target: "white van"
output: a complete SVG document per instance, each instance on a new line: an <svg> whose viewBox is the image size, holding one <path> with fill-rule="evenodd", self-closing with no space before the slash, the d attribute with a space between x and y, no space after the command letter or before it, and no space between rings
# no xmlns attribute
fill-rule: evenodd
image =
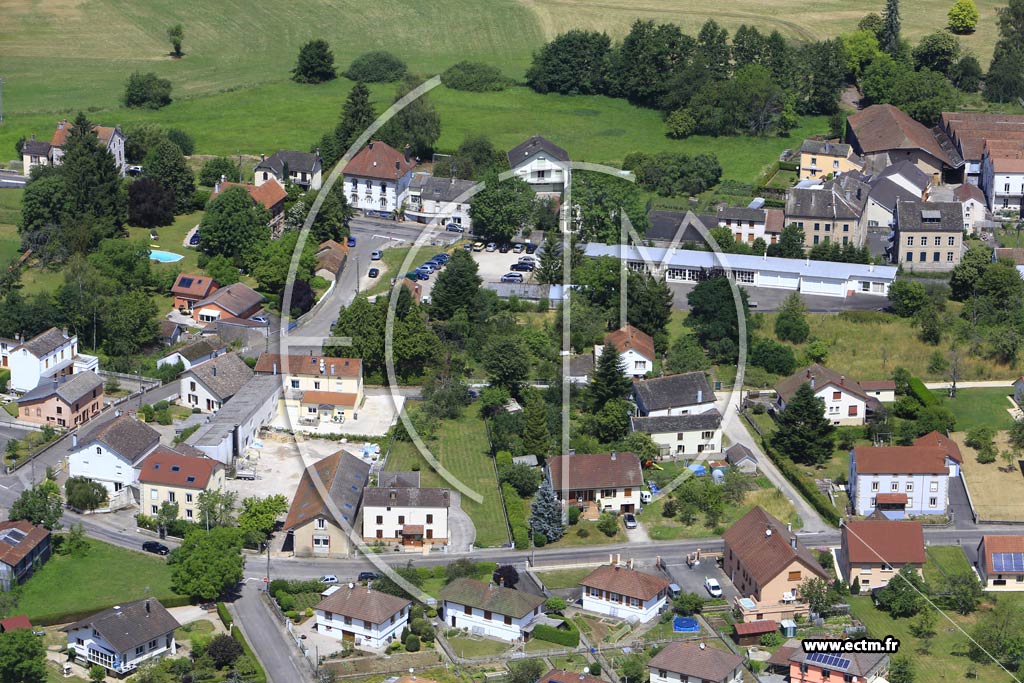
<svg viewBox="0 0 1024 683"><path fill-rule="evenodd" d="M640 499L642 504L648 504L652 502L653 498L653 494L649 491L640 491Z"/></svg>

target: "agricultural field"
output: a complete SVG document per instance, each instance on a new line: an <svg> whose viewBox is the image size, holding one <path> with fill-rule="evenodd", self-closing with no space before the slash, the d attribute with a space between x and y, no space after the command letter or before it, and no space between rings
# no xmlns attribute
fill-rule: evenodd
<svg viewBox="0 0 1024 683"><path fill-rule="evenodd" d="M968 492L979 520L994 521L1004 520L1011 521L1024 521L1024 506L1020 503L1024 497L1024 479L1021 475L1019 467L1014 467L1012 471L1004 470L1005 464L998 456L995 462L986 464L978 463L976 450L965 445L966 432L957 431L950 436L959 446L963 456L962 469ZM1006 432L997 432L994 441L997 451L1001 453L1010 449Z"/></svg>

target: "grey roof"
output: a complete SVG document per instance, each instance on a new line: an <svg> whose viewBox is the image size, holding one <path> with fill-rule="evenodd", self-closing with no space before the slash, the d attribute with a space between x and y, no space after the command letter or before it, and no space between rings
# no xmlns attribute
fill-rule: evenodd
<svg viewBox="0 0 1024 683"><path fill-rule="evenodd" d="M39 334L25 342L19 347L27 350L37 357L42 357L55 350L67 342L70 338L65 332L52 326L51 328Z"/></svg>
<svg viewBox="0 0 1024 683"><path fill-rule="evenodd" d="M551 286L547 285L532 283L492 282L484 282L483 287L495 291L498 297L503 299L515 296L520 299L539 300L547 298L552 299L557 297L551 297L552 291Z"/></svg>
<svg viewBox="0 0 1024 683"><path fill-rule="evenodd" d="M255 166L254 170L269 170L279 177L283 177L285 164L287 164L290 173L295 172L305 172L314 174L321 169L321 161L318 154L286 150L277 152Z"/></svg>
<svg viewBox="0 0 1024 683"><path fill-rule="evenodd" d="M800 153L819 154L834 156L848 157L853 149L849 144L810 139L805 139L802 144L800 149Z"/></svg>
<svg viewBox="0 0 1024 683"><path fill-rule="evenodd" d="M961 203L936 202L904 201L897 205L896 219L897 231L902 232L952 232L959 233L963 231L963 211Z"/></svg>
<svg viewBox="0 0 1024 683"><path fill-rule="evenodd" d="M420 472L416 471L404 472L391 472L381 471L378 476L378 487L409 487L418 488L420 485Z"/></svg>
<svg viewBox="0 0 1024 683"><path fill-rule="evenodd" d="M686 373L636 381L633 386L634 393L646 411L666 409L672 407L692 405L716 401L716 397L703 372Z"/></svg>
<svg viewBox="0 0 1024 683"><path fill-rule="evenodd" d="M759 209L746 207L726 206L719 206L717 212L717 216L719 220L734 220L765 223L766 215L764 209Z"/></svg>
<svg viewBox="0 0 1024 683"><path fill-rule="evenodd" d="M410 183L410 190L419 190L421 194L421 199L430 199L441 202L454 202L477 185L474 181L451 178L445 178L435 177L425 173L415 173Z"/></svg>
<svg viewBox="0 0 1024 683"><path fill-rule="evenodd" d="M72 404L89 394L95 389L103 387L104 381L94 372L89 370L58 378L54 378L52 382L44 378L38 386L22 395L18 403L43 399L55 394L67 404Z"/></svg>
<svg viewBox="0 0 1024 683"><path fill-rule="evenodd" d="M909 181L923 192L928 187L931 182L931 177L910 161L900 161L886 168L881 172L877 174L877 178L890 178L898 175Z"/></svg>
<svg viewBox="0 0 1024 683"><path fill-rule="evenodd" d="M545 602L544 596L537 596L520 590L493 585L486 582L468 578L459 578L442 588L439 594L440 600L519 618L528 615Z"/></svg>
<svg viewBox="0 0 1024 683"><path fill-rule="evenodd" d="M235 283L219 289L205 299L194 304L195 309L210 304L216 304L233 315L240 316L247 311L265 301L265 297L243 283Z"/></svg>
<svg viewBox="0 0 1024 683"><path fill-rule="evenodd" d="M901 201L914 201L919 199L919 196L899 185L889 178L872 179L871 190L869 194L870 199L885 207L889 211L895 213L896 205Z"/></svg>
<svg viewBox="0 0 1024 683"><path fill-rule="evenodd" d="M540 462L537 455L530 455L516 456L512 458L513 465L524 465L530 467L536 467L540 465Z"/></svg>
<svg viewBox="0 0 1024 683"><path fill-rule="evenodd" d="M210 338L203 339L187 345L167 355L172 355L175 353L192 362L204 357L209 356L218 351L226 348L226 344L220 341L219 337L214 336Z"/></svg>
<svg viewBox="0 0 1024 683"><path fill-rule="evenodd" d="M450 507L450 493L448 489L438 488L386 487L367 487L363 493L363 506L370 506L415 507L444 508Z"/></svg>
<svg viewBox="0 0 1024 683"><path fill-rule="evenodd" d="M878 673L884 663L890 658L885 653L861 653L844 653L842 657L850 661L850 666L842 672L862 677L867 677ZM807 660L808 654L804 652L802 648L798 648L790 658L791 662L802 663Z"/></svg>
<svg viewBox="0 0 1024 683"><path fill-rule="evenodd" d="M510 150L507 155L510 167L515 168L520 162L538 152L543 151L553 158L560 161L569 161L570 158L567 152L549 140L539 135L534 135L519 145Z"/></svg>
<svg viewBox="0 0 1024 683"><path fill-rule="evenodd" d="M51 142L32 139L33 140L27 140L23 143L22 152L23 155L36 156L48 156L51 149Z"/></svg>
<svg viewBox="0 0 1024 683"><path fill-rule="evenodd" d="M680 432L703 430L713 430L721 427L721 416L717 410L713 409L703 413L681 415L646 417L631 417L632 430L645 432L650 434Z"/></svg>
<svg viewBox="0 0 1024 683"><path fill-rule="evenodd" d="M663 210L653 210L648 212L649 227L644 235L646 239L670 242L676 239L678 233L678 242L694 242L704 244L704 239L697 226L708 228L717 226L717 219L708 224L690 211L682 212Z"/></svg>
<svg viewBox="0 0 1024 683"><path fill-rule="evenodd" d="M85 627L93 628L119 653L131 652L135 648L173 632L180 624L158 600L147 598L108 609L67 626L63 630L67 632Z"/></svg>
<svg viewBox="0 0 1024 683"><path fill-rule="evenodd" d="M253 376L253 370L239 357L233 353L228 353L204 362L192 367L186 374L191 374L204 384L210 391L223 400L234 396Z"/></svg>
<svg viewBox="0 0 1024 683"><path fill-rule="evenodd" d="M812 188L792 188L787 191L785 212L787 224L794 217L806 217L828 219L842 219L857 220L863 211L851 201L846 200L845 196L841 190L831 184L820 189Z"/></svg>
<svg viewBox="0 0 1024 683"><path fill-rule="evenodd" d="M151 427L133 417L122 415L103 425L89 435L88 443L99 442L104 444L110 449L133 463L140 459L151 451L159 442L160 434Z"/></svg>
<svg viewBox="0 0 1024 683"><path fill-rule="evenodd" d="M592 353L584 353L570 358L569 366L570 376L575 377L588 377L594 372L594 358Z"/></svg>
<svg viewBox="0 0 1024 683"><path fill-rule="evenodd" d="M756 463L757 459L750 449L740 443L736 443L729 447L725 452L725 458L730 464L735 465L747 459Z"/></svg>
<svg viewBox="0 0 1024 683"><path fill-rule="evenodd" d="M270 375L254 376L244 385L244 389L231 398L224 406L187 439L187 444L194 446L217 446L232 434L236 426L244 423L275 394L280 395L283 389L281 378Z"/></svg>

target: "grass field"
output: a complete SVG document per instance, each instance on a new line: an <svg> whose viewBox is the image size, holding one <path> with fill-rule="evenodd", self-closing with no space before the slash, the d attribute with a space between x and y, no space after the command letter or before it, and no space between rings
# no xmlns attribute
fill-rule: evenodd
<svg viewBox="0 0 1024 683"><path fill-rule="evenodd" d="M962 469L968 490L979 520L996 521L1024 521L1024 480L1018 467L1009 472L999 469L1005 465L1000 457L995 462L987 464L978 463L975 450L965 445L964 441L966 434L958 431L950 435L959 446L963 456ZM1006 432L998 432L994 441L997 449L1001 452L1010 449Z"/></svg>
<svg viewBox="0 0 1024 683"><path fill-rule="evenodd" d="M938 391L934 392L953 413L956 418L955 430L965 432L977 427L986 426L996 430L1009 429L1013 424L1013 419L1008 411L1013 405L1009 398L1012 394L1012 388L984 388L958 389L956 398L951 400L946 392Z"/></svg>
<svg viewBox="0 0 1024 683"><path fill-rule="evenodd" d="M579 581L581 580L593 571L593 567L581 567L581 568L557 570L545 571L537 571L536 574L542 581L545 587L551 590L558 589L572 588L578 585Z"/></svg>
<svg viewBox="0 0 1024 683"><path fill-rule="evenodd" d="M0 264L6 264L19 253L20 241L17 231L17 225L20 219L20 208L23 189L0 189Z"/></svg>
<svg viewBox="0 0 1024 683"><path fill-rule="evenodd" d="M509 541L502 505L498 504L497 482L484 423L480 417L476 406L469 406L458 420L442 422L430 447L433 455L452 475L483 497L479 504L463 494L461 504L476 526L476 543L485 547L499 546ZM385 468L389 471L408 471L414 468L420 469L422 487L452 487L440 474L432 470L415 445L409 442L395 441Z"/></svg>
<svg viewBox="0 0 1024 683"><path fill-rule="evenodd" d="M114 605L150 596L160 600L175 595L170 587L170 569L165 560L90 539L88 552L85 556L75 557L55 554L21 589L18 612L26 614L34 624L46 624L54 616L73 612L98 611Z"/></svg>
<svg viewBox="0 0 1024 683"><path fill-rule="evenodd" d="M931 546L925 549L927 560L923 570L925 579L933 590L941 590L945 577L971 572L971 566L960 546Z"/></svg>
<svg viewBox="0 0 1024 683"><path fill-rule="evenodd" d="M774 488L763 488L748 492L742 505L727 505L719 526L725 529L756 506L760 506L773 516L798 528L803 524L792 505L780 491ZM685 525L675 518L670 519L661 515L666 498L662 497L646 507L640 517L640 521L645 524L649 535L653 540L668 540L708 538L717 536L716 527L707 527L701 517L694 525Z"/></svg>
<svg viewBox="0 0 1024 683"><path fill-rule="evenodd" d="M510 644L505 642L496 640L479 637L457 636L448 639L449 644L459 657L480 657L490 655L498 655L503 653L509 649Z"/></svg>

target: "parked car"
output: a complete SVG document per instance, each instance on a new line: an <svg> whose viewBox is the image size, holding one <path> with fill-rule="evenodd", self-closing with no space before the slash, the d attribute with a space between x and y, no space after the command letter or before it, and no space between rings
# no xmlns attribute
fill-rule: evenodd
<svg viewBox="0 0 1024 683"><path fill-rule="evenodd" d="M480 252L484 250L486 245L482 242L477 241L479 242L474 243L472 248L474 252Z"/></svg>
<svg viewBox="0 0 1024 683"><path fill-rule="evenodd" d="M368 272L368 276L371 278L376 278L380 275L380 270L377 268L370 268Z"/></svg>
<svg viewBox="0 0 1024 683"><path fill-rule="evenodd" d="M429 280L430 276L430 273L419 269L413 272L415 273L417 279L422 281L423 280Z"/></svg>
<svg viewBox="0 0 1024 683"><path fill-rule="evenodd" d="M357 243L357 239L353 236L349 236L347 240L347 246L350 247L355 247Z"/></svg>
<svg viewBox="0 0 1024 683"><path fill-rule="evenodd" d="M525 249L527 254L533 254L537 251L538 245L530 243L531 244L527 244Z"/></svg>
<svg viewBox="0 0 1024 683"><path fill-rule="evenodd" d="M474 250L474 246L471 242L467 242L463 244L463 249L468 252L472 251Z"/></svg>
<svg viewBox="0 0 1024 683"><path fill-rule="evenodd" d="M534 256L526 255L519 258L517 262L523 263L527 263L536 264L537 260Z"/></svg>
<svg viewBox="0 0 1024 683"><path fill-rule="evenodd" d="M718 581L711 577L706 577L704 581L704 587L712 597L722 597L722 590Z"/></svg>
<svg viewBox="0 0 1024 683"><path fill-rule="evenodd" d="M364 571L359 573L357 581L361 582L366 581L372 581L378 578L378 575L373 572L368 571Z"/></svg>
<svg viewBox="0 0 1024 683"><path fill-rule="evenodd" d="M319 582L325 584L336 584L340 582L337 576L332 574L328 574L320 577Z"/></svg>
<svg viewBox="0 0 1024 683"><path fill-rule="evenodd" d="M489 252L494 252L498 249L496 243L491 242L486 245L486 251Z"/></svg>
<svg viewBox="0 0 1024 683"><path fill-rule="evenodd" d="M509 272L501 277L501 282L506 283L523 283L523 274L516 272Z"/></svg>
<svg viewBox="0 0 1024 683"><path fill-rule="evenodd" d="M432 260L439 260L443 263L447 263L450 259L449 254L443 252L437 254L432 257Z"/></svg>
<svg viewBox="0 0 1024 683"><path fill-rule="evenodd" d="M513 246L513 252L517 254L521 253L524 251L525 247L522 243L515 243Z"/></svg>
<svg viewBox="0 0 1024 683"><path fill-rule="evenodd" d="M627 513L623 515L623 521L626 529L636 529L638 525L635 515L631 513Z"/></svg>
<svg viewBox="0 0 1024 683"><path fill-rule="evenodd" d="M502 253L507 253L511 250L511 246L510 245L506 243L502 243L499 247L499 252Z"/></svg>
<svg viewBox="0 0 1024 683"><path fill-rule="evenodd" d="M464 233L464 228L460 225L453 223L448 223L446 227L446 231L457 233Z"/></svg>
<svg viewBox="0 0 1024 683"><path fill-rule="evenodd" d="M169 554L170 550L167 546L156 541L147 541L142 544L142 548L144 551L164 556Z"/></svg>
<svg viewBox="0 0 1024 683"><path fill-rule="evenodd" d="M383 254L381 250L374 250L371 254L371 260L375 260L374 261L383 259L382 258Z"/></svg>
<svg viewBox="0 0 1024 683"><path fill-rule="evenodd" d="M433 263L427 262L420 266L417 270L423 271L429 273L427 274L432 274L437 268Z"/></svg>
<svg viewBox="0 0 1024 683"><path fill-rule="evenodd" d="M200 234L198 230L192 234L189 240L189 246L197 246L200 242Z"/></svg>
<svg viewBox="0 0 1024 683"><path fill-rule="evenodd" d="M525 263L521 262L510 265L510 271L525 272L532 272L535 270L535 266L531 263Z"/></svg>
<svg viewBox="0 0 1024 683"><path fill-rule="evenodd" d="M269 321L265 314L261 313L254 315L249 319L252 321L263 324L267 324Z"/></svg>

